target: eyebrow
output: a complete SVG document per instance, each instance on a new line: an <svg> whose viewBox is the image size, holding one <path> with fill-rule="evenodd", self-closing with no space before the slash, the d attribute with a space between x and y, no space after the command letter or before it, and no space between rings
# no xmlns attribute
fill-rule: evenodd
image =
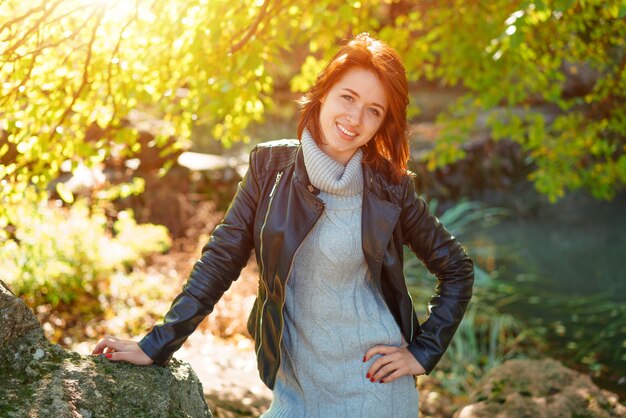
<svg viewBox="0 0 626 418"><path fill-rule="evenodd" d="M344 88L341 90L343 90L347 91L356 96L360 98L360 95L356 92L353 90L349 88ZM385 107L377 103L372 103L373 106L376 106L382 109L383 113L385 112Z"/></svg>

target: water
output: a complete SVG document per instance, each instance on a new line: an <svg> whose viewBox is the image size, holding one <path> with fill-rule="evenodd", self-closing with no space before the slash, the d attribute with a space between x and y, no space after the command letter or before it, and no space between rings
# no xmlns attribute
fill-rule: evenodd
<svg viewBox="0 0 626 418"><path fill-rule="evenodd" d="M601 202L581 194L573 195L553 205L543 205L534 213L525 217L515 216L487 229L474 232L473 237L489 241L503 250L509 250L517 255L519 267L526 272L534 274L542 278L541 287L564 294L581 296L600 293L607 293L608 297L616 302L626 302L626 209L626 192L611 202Z"/></svg>
<svg viewBox="0 0 626 418"><path fill-rule="evenodd" d="M582 193L575 193L554 204L541 203L532 205L531 211L512 212L511 216L494 226L469 233L465 239L473 240L488 248L496 263L495 270L500 273L499 280L512 284L520 296L515 303L505 309L531 325L544 328L551 348L548 354L564 361L567 365L592 374L598 384L619 394L623 402L626 397L626 193L622 193L611 202L598 201Z"/></svg>

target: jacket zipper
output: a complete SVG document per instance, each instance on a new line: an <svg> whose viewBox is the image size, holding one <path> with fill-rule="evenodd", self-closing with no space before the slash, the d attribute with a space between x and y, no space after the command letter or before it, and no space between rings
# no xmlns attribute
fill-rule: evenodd
<svg viewBox="0 0 626 418"><path fill-rule="evenodd" d="M259 338L259 345L256 352L257 358L262 346L262 339L263 335L262 328L263 318L263 314L268 298L268 291L267 286L263 280L264 267L263 260L263 235L266 224L272 204L275 192L283 174L283 172L279 172L276 177L275 182L271 190L269 195L270 199L268 205L268 206L260 232L260 249L259 253L260 257L260 261L259 259L261 269L260 274L261 279L260 279L264 286L265 290L265 298L260 311L259 316L259 323L258 332L260 333Z"/></svg>

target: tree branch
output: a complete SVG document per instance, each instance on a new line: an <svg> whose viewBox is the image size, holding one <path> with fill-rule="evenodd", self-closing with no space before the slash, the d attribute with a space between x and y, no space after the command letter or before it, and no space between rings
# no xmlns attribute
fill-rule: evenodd
<svg viewBox="0 0 626 418"><path fill-rule="evenodd" d="M37 13L43 10L45 10L45 1L40 4L41 5L31 9L27 11L22 15L14 18L4 23L0 28L0 33L11 26L24 20L33 14Z"/></svg>
<svg viewBox="0 0 626 418"><path fill-rule="evenodd" d="M99 17L94 25L88 47L87 55L85 62L81 83L79 87L72 97L72 102L69 104L52 130L50 134L51 139L55 135L57 130L63 123L72 110L73 107L84 88L87 85L89 76L89 67L91 60L93 50L93 46L96 38L97 30L104 16L104 8L101 8Z"/></svg>
<svg viewBox="0 0 626 418"><path fill-rule="evenodd" d="M30 55L38 55L42 51L49 48L53 48L58 46L64 42L75 38L76 36L83 28L82 26L79 26L69 35L57 41L48 43L47 44L43 44L37 48L22 55L14 54L14 58L10 59L6 59L5 63L6 62L13 62L18 61Z"/></svg>
<svg viewBox="0 0 626 418"><path fill-rule="evenodd" d="M265 0L256 18L245 34L241 40L231 47L229 51L231 54L236 52L244 46L256 32L258 26L265 17L271 0Z"/></svg>
<svg viewBox="0 0 626 418"><path fill-rule="evenodd" d="M9 55L13 54L15 50L29 39L30 35L34 32L38 30L39 26L44 22L46 18L50 16L54 11L64 0L58 0L52 4L50 8L45 10L44 14L36 21L34 23L18 41L3 52L3 55Z"/></svg>
<svg viewBox="0 0 626 418"><path fill-rule="evenodd" d="M117 113L117 108L114 95L112 89L111 81L112 75L112 62L115 57L118 53L120 48L124 33L133 21L138 19L139 4L140 0L136 0L135 5L135 10L134 15L130 18L128 20L119 32L119 36L114 49L111 54L111 59L109 60L107 72L107 81L108 97L110 97L113 108L113 112L110 119L109 126L115 118Z"/></svg>

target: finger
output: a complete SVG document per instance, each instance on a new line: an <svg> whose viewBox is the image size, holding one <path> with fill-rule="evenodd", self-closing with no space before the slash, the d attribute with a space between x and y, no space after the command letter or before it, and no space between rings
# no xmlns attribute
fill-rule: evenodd
<svg viewBox="0 0 626 418"><path fill-rule="evenodd" d="M100 339L96 344L93 350L92 349L92 354L102 354L104 349L108 346L107 345L105 338L107 337Z"/></svg>
<svg viewBox="0 0 626 418"><path fill-rule="evenodd" d="M379 370L388 364L392 362L397 361L397 357L394 352L390 354L381 356L373 363L368 370L366 377L373 381L377 379L373 377L377 375L380 377Z"/></svg>
<svg viewBox="0 0 626 418"><path fill-rule="evenodd" d="M392 361L379 369L372 377L375 381L384 379L385 381L387 376L402 368L402 365L400 361Z"/></svg>
<svg viewBox="0 0 626 418"><path fill-rule="evenodd" d="M93 354L99 354L106 353L114 351L122 350L125 345L123 341L116 337L110 336L106 336L100 340L96 345L92 353Z"/></svg>
<svg viewBox="0 0 626 418"><path fill-rule="evenodd" d="M137 365L149 365L153 363L152 359L147 356L144 352L139 349L132 351L118 351L111 353L103 354L106 358L112 361L122 361L130 363Z"/></svg>
<svg viewBox="0 0 626 418"><path fill-rule="evenodd" d="M129 358L131 353L122 351L121 352L117 352L107 353L103 355L108 359L112 361L128 361Z"/></svg>
<svg viewBox="0 0 626 418"><path fill-rule="evenodd" d="M393 352L398 348L394 346L378 345L376 345L368 350L366 353L363 361L366 362L371 359L373 355L379 354L384 355L389 354Z"/></svg>
<svg viewBox="0 0 626 418"><path fill-rule="evenodd" d="M115 337L107 335L106 336L100 339L97 343L92 352L92 354L101 354L106 347L107 347L110 341L114 341Z"/></svg>
<svg viewBox="0 0 626 418"><path fill-rule="evenodd" d="M380 383L390 383L399 378L409 373L404 373L399 369L385 377L379 380Z"/></svg>

